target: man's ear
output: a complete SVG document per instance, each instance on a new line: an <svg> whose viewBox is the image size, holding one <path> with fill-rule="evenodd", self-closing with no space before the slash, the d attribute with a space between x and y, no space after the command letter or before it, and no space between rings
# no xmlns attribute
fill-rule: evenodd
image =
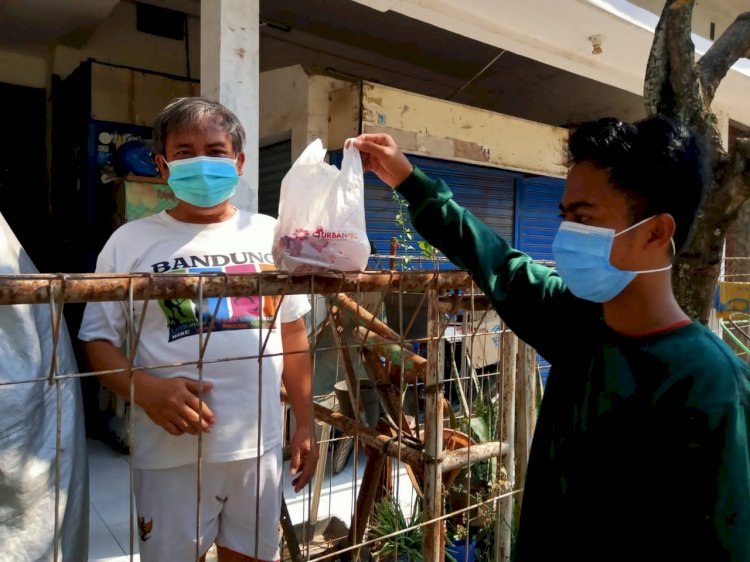
<svg viewBox="0 0 750 562"><path fill-rule="evenodd" d="M662 213L654 217L651 222L649 233L648 245L654 244L658 247L662 247L666 249L667 253L671 256L672 250L672 240L674 236L676 228L676 224L672 215L668 213Z"/></svg>
<svg viewBox="0 0 750 562"><path fill-rule="evenodd" d="M167 179L169 176L169 168L163 155L158 153L155 157L155 161L160 171L162 178Z"/></svg>
<svg viewBox="0 0 750 562"><path fill-rule="evenodd" d="M245 160L245 155L243 151L242 151L237 154L236 168L239 176L243 175L243 167Z"/></svg>

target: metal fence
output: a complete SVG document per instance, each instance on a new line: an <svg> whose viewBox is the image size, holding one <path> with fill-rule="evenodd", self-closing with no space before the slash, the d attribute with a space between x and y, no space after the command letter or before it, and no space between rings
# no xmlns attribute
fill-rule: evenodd
<svg viewBox="0 0 750 562"><path fill-rule="evenodd" d="M715 301L715 306L720 323L723 338L742 360L750 363L750 257L726 257L723 261L721 275Z"/></svg>
<svg viewBox="0 0 750 562"><path fill-rule="evenodd" d="M66 304L96 301L124 301L130 311L144 310L152 300L191 299L201 319L224 299L307 294L313 306L307 318L314 377L314 417L321 455L314 481L299 495L284 493L279 538L283 560L505 560L511 557L528 455L542 389L534 352L505 328L465 271L417 271L290 276L282 273L233 274L28 275L0 277L0 304L32 304L50 307L55 350ZM202 381L203 357L213 326L211 322L201 327L195 361L181 362ZM51 386L69 378L95 377L99 372L62 372L52 356L47 381ZM131 462L130 497L130 557L138 547ZM128 406L122 403L118 413L123 417L130 452L135 438ZM140 326L131 320L128 353L133 358L139 344ZM263 348L225 360L263 359ZM290 436L294 416L284 415L285 435ZM134 395L132 359L129 367L131 403ZM22 376L5 384L39 382ZM199 528L200 475L195 526ZM54 513L56 537L60 526L59 509ZM166 365L138 366L155 370ZM462 539L469 546L460 551ZM55 496L60 501L59 481Z"/></svg>

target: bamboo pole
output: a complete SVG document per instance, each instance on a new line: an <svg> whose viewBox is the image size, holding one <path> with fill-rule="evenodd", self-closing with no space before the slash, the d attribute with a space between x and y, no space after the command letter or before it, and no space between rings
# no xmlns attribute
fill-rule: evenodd
<svg viewBox="0 0 750 562"><path fill-rule="evenodd" d="M410 426L401 406L400 394L396 387L391 383L386 372L375 353L365 349L362 355L363 361L369 378L377 391L381 400L381 405L393 421L409 436L413 436L413 432Z"/></svg>
<svg viewBox="0 0 750 562"><path fill-rule="evenodd" d="M527 376L525 383L527 388L526 393L528 402L529 420L529 447L531 446L531 442L535 430L537 418L537 402L538 398L537 393L538 363L538 359L536 349L530 348L531 356L530 367L527 371Z"/></svg>
<svg viewBox="0 0 750 562"><path fill-rule="evenodd" d="M345 368L344 372L350 403L354 412L357 412L358 419L365 419L365 412L364 405L360 399L360 388L351 354L351 351L346 334L338 318L338 309L334 306L329 307L328 316L334 340L335 341L343 364Z"/></svg>
<svg viewBox="0 0 750 562"><path fill-rule="evenodd" d="M515 469L514 435L515 431L515 386L517 367L518 339L512 332L504 331L502 335L501 364L501 397L502 411L498 419L500 440L509 444L509 452L500 461L505 468L510 485L513 486ZM511 547L511 531L513 507L513 496L507 496L499 501L496 529L496 562L504 562L510 559Z"/></svg>
<svg viewBox="0 0 750 562"><path fill-rule="evenodd" d="M360 326L364 326L369 330L382 337L388 340L399 341L402 339L400 335L383 322L377 318L365 308L343 293L331 295L330 300L340 308L343 314L350 314Z"/></svg>
<svg viewBox="0 0 750 562"><path fill-rule="evenodd" d="M382 479L389 457L381 453L368 454L362 481L362 488L356 502L356 506L352 524L347 539L348 545L356 545L362 542L365 532L375 504ZM359 548L352 553L355 560L359 559Z"/></svg>
<svg viewBox="0 0 750 562"><path fill-rule="evenodd" d="M523 488L525 480L532 436L531 422L535 407L535 380L536 354L534 349L519 339L518 346L518 380L516 386L515 409L516 413L515 451L515 484L517 488ZM515 521L519 520L522 501L522 491L516 497L514 513Z"/></svg>
<svg viewBox="0 0 750 562"><path fill-rule="evenodd" d="M404 443L400 444L391 437L380 433L373 429L358 423L350 418L314 402L313 407L315 417L337 428L350 436L357 436L362 443L367 446L387 454L395 458L401 457L402 461L409 464L417 472L424 470L423 452Z"/></svg>
<svg viewBox="0 0 750 562"><path fill-rule="evenodd" d="M280 523L286 545L287 553L292 562L301 562L303 559L300 547L288 509L285 499L282 494L281 503L281 508Z"/></svg>
<svg viewBox="0 0 750 562"><path fill-rule="evenodd" d="M465 468L475 463L494 458L506 455L510 449L507 443L495 442L485 442L487 443L474 444L470 447L458 449L451 451L445 451L441 456L441 471L444 473L461 468Z"/></svg>
<svg viewBox="0 0 750 562"><path fill-rule="evenodd" d="M442 512L442 482L441 457L443 446L443 365L438 361L441 329L436 290L428 290L428 335L430 339L427 345L428 351L427 367L425 375L425 405L424 442L425 446L424 461L423 511L425 520L437 520L433 523L426 525L424 530L423 559L427 562L438 562L443 560L442 524L438 519Z"/></svg>
<svg viewBox="0 0 750 562"><path fill-rule="evenodd" d="M400 393L390 381L384 367L382 366L378 357L374 352L365 350L362 354L368 376L376 388L384 410L390 416L391 420L400 427L401 431L410 437L414 437L414 433L411 428L401 405ZM405 468L416 493L421 497L422 493L421 474L417 474L409 464L404 464Z"/></svg>
<svg viewBox="0 0 750 562"><path fill-rule="evenodd" d="M424 272L390 272L324 273L296 275L273 271L247 274L205 273L199 275L176 273L88 274L44 274L0 276L0 305L48 303L52 297L58 303L80 303L94 301L128 301L131 297L129 292L132 285L132 299L137 301L153 299L198 298L201 284L203 298L218 297L296 294L326 294L357 291L378 292L398 286L400 290L421 291L429 287L441 291L473 287L470 275L463 271L441 271L439 275Z"/></svg>
<svg viewBox="0 0 750 562"><path fill-rule="evenodd" d="M395 365L403 367L402 371L405 382L412 384L416 382L418 378L424 378L424 374L427 368L428 360L403 347L399 344L388 340L362 326L360 326L354 329L354 337L362 344L376 352ZM400 381L391 381L398 385Z"/></svg>
<svg viewBox="0 0 750 562"><path fill-rule="evenodd" d="M323 482L325 473L327 453L331 431L331 427L327 424L323 424L321 428L321 436L318 444L319 454L319 459L323 459L323 462L319 462L316 468L312 497L310 503L308 521L308 527L311 531L313 537L315 527L318 521L318 514Z"/></svg>

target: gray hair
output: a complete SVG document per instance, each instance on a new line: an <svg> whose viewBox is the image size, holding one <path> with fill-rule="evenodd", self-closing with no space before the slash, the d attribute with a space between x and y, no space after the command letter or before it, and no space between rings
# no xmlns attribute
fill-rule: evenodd
<svg viewBox="0 0 750 562"><path fill-rule="evenodd" d="M221 125L230 138L233 150L236 154L242 151L245 143L245 130L236 115L222 104L208 98L195 96L196 97L183 97L174 99L160 112L155 121L153 132L153 148L155 153L163 153L167 135L171 132L181 129L198 125L213 117L219 117Z"/></svg>

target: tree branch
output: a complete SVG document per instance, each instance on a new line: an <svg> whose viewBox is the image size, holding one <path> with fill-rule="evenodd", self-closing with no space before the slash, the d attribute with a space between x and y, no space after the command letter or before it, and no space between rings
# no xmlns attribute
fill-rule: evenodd
<svg viewBox="0 0 750 562"><path fill-rule="evenodd" d="M707 109L702 96L697 66L695 62L695 49L691 36L692 12L695 0L670 0L665 11L665 29L666 47L669 61L670 71L669 78L674 96L675 105L673 109L674 115L697 130L705 134L707 130L706 123Z"/></svg>
<svg viewBox="0 0 750 562"><path fill-rule="evenodd" d="M703 56L698 63L700 78L707 104L710 104L721 81L734 63L740 58L749 54L750 50L750 11L739 15L726 31L718 38Z"/></svg>
<svg viewBox="0 0 750 562"><path fill-rule="evenodd" d="M666 46L665 21L669 7L668 0L665 5L654 33L654 37L646 69L644 87L644 98L647 114L651 116L664 112L665 106L670 106L673 95L669 78L669 63Z"/></svg>
<svg viewBox="0 0 750 562"><path fill-rule="evenodd" d="M730 153L724 172L719 181L728 185L734 185L734 190L737 194L735 198L739 201L737 205L730 206L726 211L733 219L741 206L750 199L750 136L737 138L733 149Z"/></svg>
<svg viewBox="0 0 750 562"><path fill-rule="evenodd" d="M705 102L695 58L695 50L691 36L692 11L696 0L665 0L664 8L656 28L645 76L644 99L648 115L661 114L676 118L690 126L699 134L703 135L714 144L720 146L720 138L715 125L716 121L711 113L709 105Z"/></svg>

